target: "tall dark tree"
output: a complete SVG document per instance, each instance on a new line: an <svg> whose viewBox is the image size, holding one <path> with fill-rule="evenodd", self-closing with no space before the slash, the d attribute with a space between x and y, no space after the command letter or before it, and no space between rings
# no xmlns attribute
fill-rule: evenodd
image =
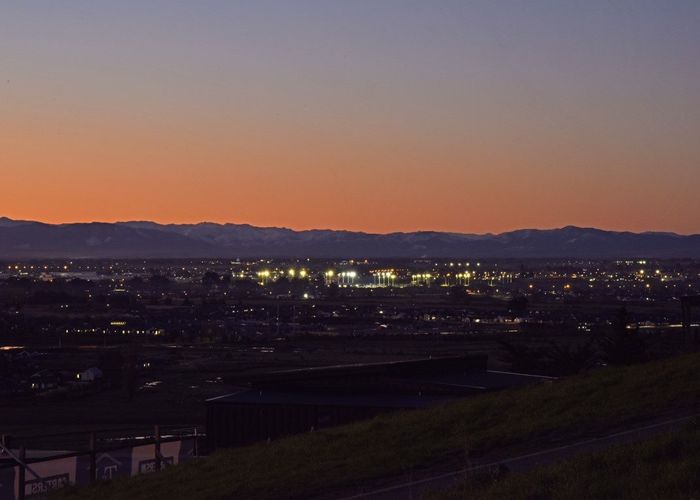
<svg viewBox="0 0 700 500"><path fill-rule="evenodd" d="M212 287L217 285L220 281L220 276L216 272L212 271L206 271L202 278L202 284L207 287Z"/></svg>
<svg viewBox="0 0 700 500"><path fill-rule="evenodd" d="M501 348L504 352L503 359L509 365L511 370L523 373L541 373L543 370L543 353L539 350L524 344L517 344L503 341L499 343Z"/></svg>
<svg viewBox="0 0 700 500"><path fill-rule="evenodd" d="M563 345L552 342L544 354L544 360L547 371L552 375L559 376L574 375L580 373L593 367L596 361L596 352L592 340L584 344L571 346Z"/></svg>
<svg viewBox="0 0 700 500"><path fill-rule="evenodd" d="M630 365L643 362L649 359L647 344L636 329L627 329L630 319L627 309L623 307L618 311L616 319L613 321L611 333L600 338L598 342L601 353L602 359L609 364L614 365Z"/></svg>

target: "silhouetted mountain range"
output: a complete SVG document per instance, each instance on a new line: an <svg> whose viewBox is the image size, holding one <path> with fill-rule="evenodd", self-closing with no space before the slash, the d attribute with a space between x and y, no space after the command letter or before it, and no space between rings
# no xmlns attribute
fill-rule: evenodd
<svg viewBox="0 0 700 500"><path fill-rule="evenodd" d="M560 229L544 230L529 229L495 234L478 235L427 231L406 233L375 234L359 232L327 230L295 231L291 229L256 227L245 224L160 224L144 221L133 222L48 224L32 221L19 221L0 217L0 258L98 258L259 257L351 257L360 258L405 257L519 258L558 257L606 258L631 257L700 257L700 235L683 235L661 232L631 233L569 226Z"/></svg>

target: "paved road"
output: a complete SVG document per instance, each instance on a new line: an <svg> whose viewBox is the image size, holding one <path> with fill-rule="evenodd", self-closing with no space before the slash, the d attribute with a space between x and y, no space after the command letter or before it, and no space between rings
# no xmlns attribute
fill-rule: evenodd
<svg viewBox="0 0 700 500"><path fill-rule="evenodd" d="M603 450L612 446L643 441L658 435L678 430L691 420L700 416L700 412L692 415L657 421L599 437L584 440L571 444L551 448L489 463L479 464L471 467L418 480L406 482L350 496L344 497L343 500L396 500L417 499L427 492L449 488L462 482L467 474L496 468L501 465L505 465L510 471L519 472L556 463L579 455Z"/></svg>

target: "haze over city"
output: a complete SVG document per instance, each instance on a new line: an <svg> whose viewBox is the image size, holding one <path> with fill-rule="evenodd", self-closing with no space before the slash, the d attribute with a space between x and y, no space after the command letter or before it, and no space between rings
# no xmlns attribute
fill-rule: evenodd
<svg viewBox="0 0 700 500"><path fill-rule="evenodd" d="M505 1L501 2L333 1L188 2L171 0L148 2L12 2L0 7L2 78L0 85L0 164L4 181L0 186L3 216L52 222L142 220L165 222L232 222L303 229L324 228L385 232L422 229L483 233L530 227L548 228L575 225L617 230L699 232L700 143L695 139L700 119L700 5L695 1L651 2Z"/></svg>

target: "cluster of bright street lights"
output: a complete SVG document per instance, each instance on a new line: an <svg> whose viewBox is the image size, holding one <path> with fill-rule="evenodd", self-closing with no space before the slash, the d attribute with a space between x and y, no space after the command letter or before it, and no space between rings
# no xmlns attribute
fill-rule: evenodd
<svg viewBox="0 0 700 500"><path fill-rule="evenodd" d="M469 271L465 273L460 273L456 275L456 276L458 283L467 286L469 286L472 275Z"/></svg>
<svg viewBox="0 0 700 500"><path fill-rule="evenodd" d="M338 274L339 280L338 279L339 285L353 285L355 279L357 275L356 271L343 271Z"/></svg>
<svg viewBox="0 0 700 500"><path fill-rule="evenodd" d="M431 274L427 273L422 273L418 274L414 274L411 276L412 280L412 284L418 284L423 283L430 284L431 280L433 277Z"/></svg>
<svg viewBox="0 0 700 500"><path fill-rule="evenodd" d="M270 271L269 270L265 270L263 271L259 271L258 270L257 275L259 279L262 283L263 284L267 283L271 275Z"/></svg>
<svg viewBox="0 0 700 500"><path fill-rule="evenodd" d="M294 278L298 275L299 278L306 278L308 274L306 270L302 269L297 272L295 269L292 268L288 270L288 274L290 278Z"/></svg>
<svg viewBox="0 0 700 500"><path fill-rule="evenodd" d="M396 283L397 275L392 272L385 272L385 271L373 273L376 286L394 286Z"/></svg>
<svg viewBox="0 0 700 500"><path fill-rule="evenodd" d="M322 273L327 286L334 282L342 286L355 286L355 281L359 276L356 271L345 271L337 272L333 270L329 270ZM398 276L392 269L388 271L376 271L372 272L374 282L374 286L385 287L396 286L397 282ZM440 274L436 275L429 273L417 273L411 275L411 281L413 285L426 284L430 284L436 279L440 278ZM262 270L257 272L258 279L263 285L280 277L285 275L283 271L278 271ZM310 277L309 271L305 269L301 269L289 268L286 274L291 280L296 278L303 279ZM464 272L452 275L456 278L458 284L469 285L471 280L475 274L471 272ZM447 285L447 280L449 280L450 273L444 275Z"/></svg>

